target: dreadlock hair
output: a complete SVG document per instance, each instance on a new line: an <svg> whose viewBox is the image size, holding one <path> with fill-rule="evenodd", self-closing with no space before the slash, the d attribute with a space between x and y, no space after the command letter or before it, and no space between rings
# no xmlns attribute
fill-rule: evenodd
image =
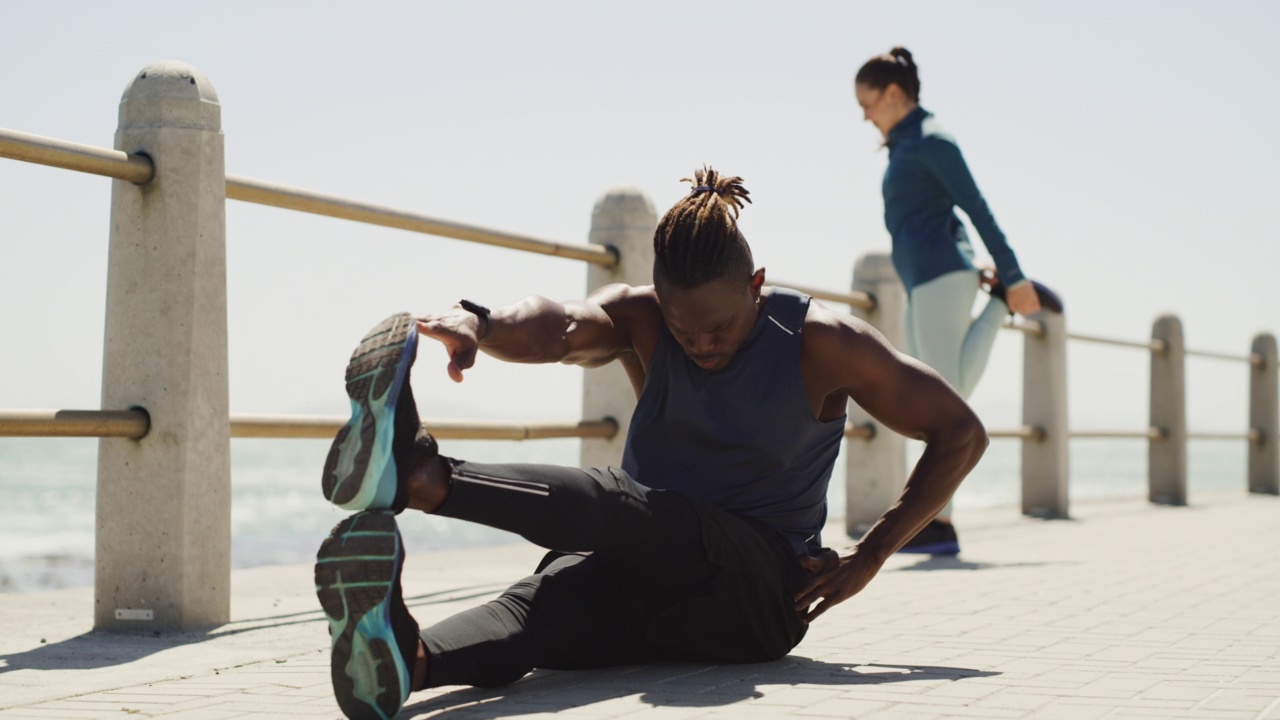
<svg viewBox="0 0 1280 720"><path fill-rule="evenodd" d="M891 84L897 84L910 101L919 102L920 81L917 67L910 52L906 48L899 46L891 49L889 53L871 58L860 68L855 78L855 84L862 84L873 89L882 90Z"/></svg>
<svg viewBox="0 0 1280 720"><path fill-rule="evenodd" d="M749 246L737 227L737 216L744 202L750 203L749 193L738 176L724 176L707 166L695 171L693 178L682 178L681 182L691 182L694 186L690 193L668 210L659 223L654 236L654 276L674 286L685 289L697 287L724 277L740 275L745 281L754 271L754 263Z"/></svg>

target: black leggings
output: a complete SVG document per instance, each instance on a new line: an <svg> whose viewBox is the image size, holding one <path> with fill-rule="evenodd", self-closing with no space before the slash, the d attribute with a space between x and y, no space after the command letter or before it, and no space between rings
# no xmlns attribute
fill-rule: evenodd
<svg viewBox="0 0 1280 720"><path fill-rule="evenodd" d="M517 533L533 543L552 550L535 571L490 602L447 619L420 632L429 655L428 687L454 684L496 686L513 682L534 668L580 669L672 659L754 662L781 658L801 640L807 627L792 607L791 597L809 578L781 536L770 528L675 493L643 487L618 468L578 469L538 465L486 465L452 460L453 484L449 497L437 513Z"/></svg>

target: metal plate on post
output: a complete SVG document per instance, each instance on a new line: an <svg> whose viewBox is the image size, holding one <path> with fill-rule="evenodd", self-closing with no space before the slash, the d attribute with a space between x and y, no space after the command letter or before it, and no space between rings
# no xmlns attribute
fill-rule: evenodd
<svg viewBox="0 0 1280 720"><path fill-rule="evenodd" d="M155 616L152 609L115 609L115 619L122 621L153 621Z"/></svg>

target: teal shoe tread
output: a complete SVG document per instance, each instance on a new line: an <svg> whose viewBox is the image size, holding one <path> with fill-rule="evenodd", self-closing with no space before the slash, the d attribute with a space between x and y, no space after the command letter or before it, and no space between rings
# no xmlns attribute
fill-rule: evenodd
<svg viewBox="0 0 1280 720"><path fill-rule="evenodd" d="M401 655L392 624L391 613L404 555L401 539L392 511L379 510L355 514L338 524L320 547L315 568L317 596L329 622L332 640L331 675L335 696L342 711L352 720L389 720L399 712L408 696L411 668Z"/></svg>
<svg viewBox="0 0 1280 720"><path fill-rule="evenodd" d="M416 321L406 312L389 317L368 333L354 351L346 369L346 389L351 402L352 416L335 437L326 460L321 487L326 498L340 507L350 510L391 508L396 496L397 472L392 450L395 434L395 415L400 393L408 378L417 348Z"/></svg>

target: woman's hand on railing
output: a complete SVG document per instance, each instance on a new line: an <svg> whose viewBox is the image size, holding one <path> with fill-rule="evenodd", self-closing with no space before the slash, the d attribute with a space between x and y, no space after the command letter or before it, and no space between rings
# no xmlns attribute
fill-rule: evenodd
<svg viewBox="0 0 1280 720"><path fill-rule="evenodd" d="M1007 289L1006 296L1007 305L1011 311L1025 317L1035 314L1042 308L1036 291L1031 282L1024 280Z"/></svg>
<svg viewBox="0 0 1280 720"><path fill-rule="evenodd" d="M463 382L463 372L474 365L479 347L479 317L472 313L464 310L455 310L447 313L422 316L417 319L417 329L421 335L435 339L444 345L450 359L447 369L450 378L456 382Z"/></svg>

